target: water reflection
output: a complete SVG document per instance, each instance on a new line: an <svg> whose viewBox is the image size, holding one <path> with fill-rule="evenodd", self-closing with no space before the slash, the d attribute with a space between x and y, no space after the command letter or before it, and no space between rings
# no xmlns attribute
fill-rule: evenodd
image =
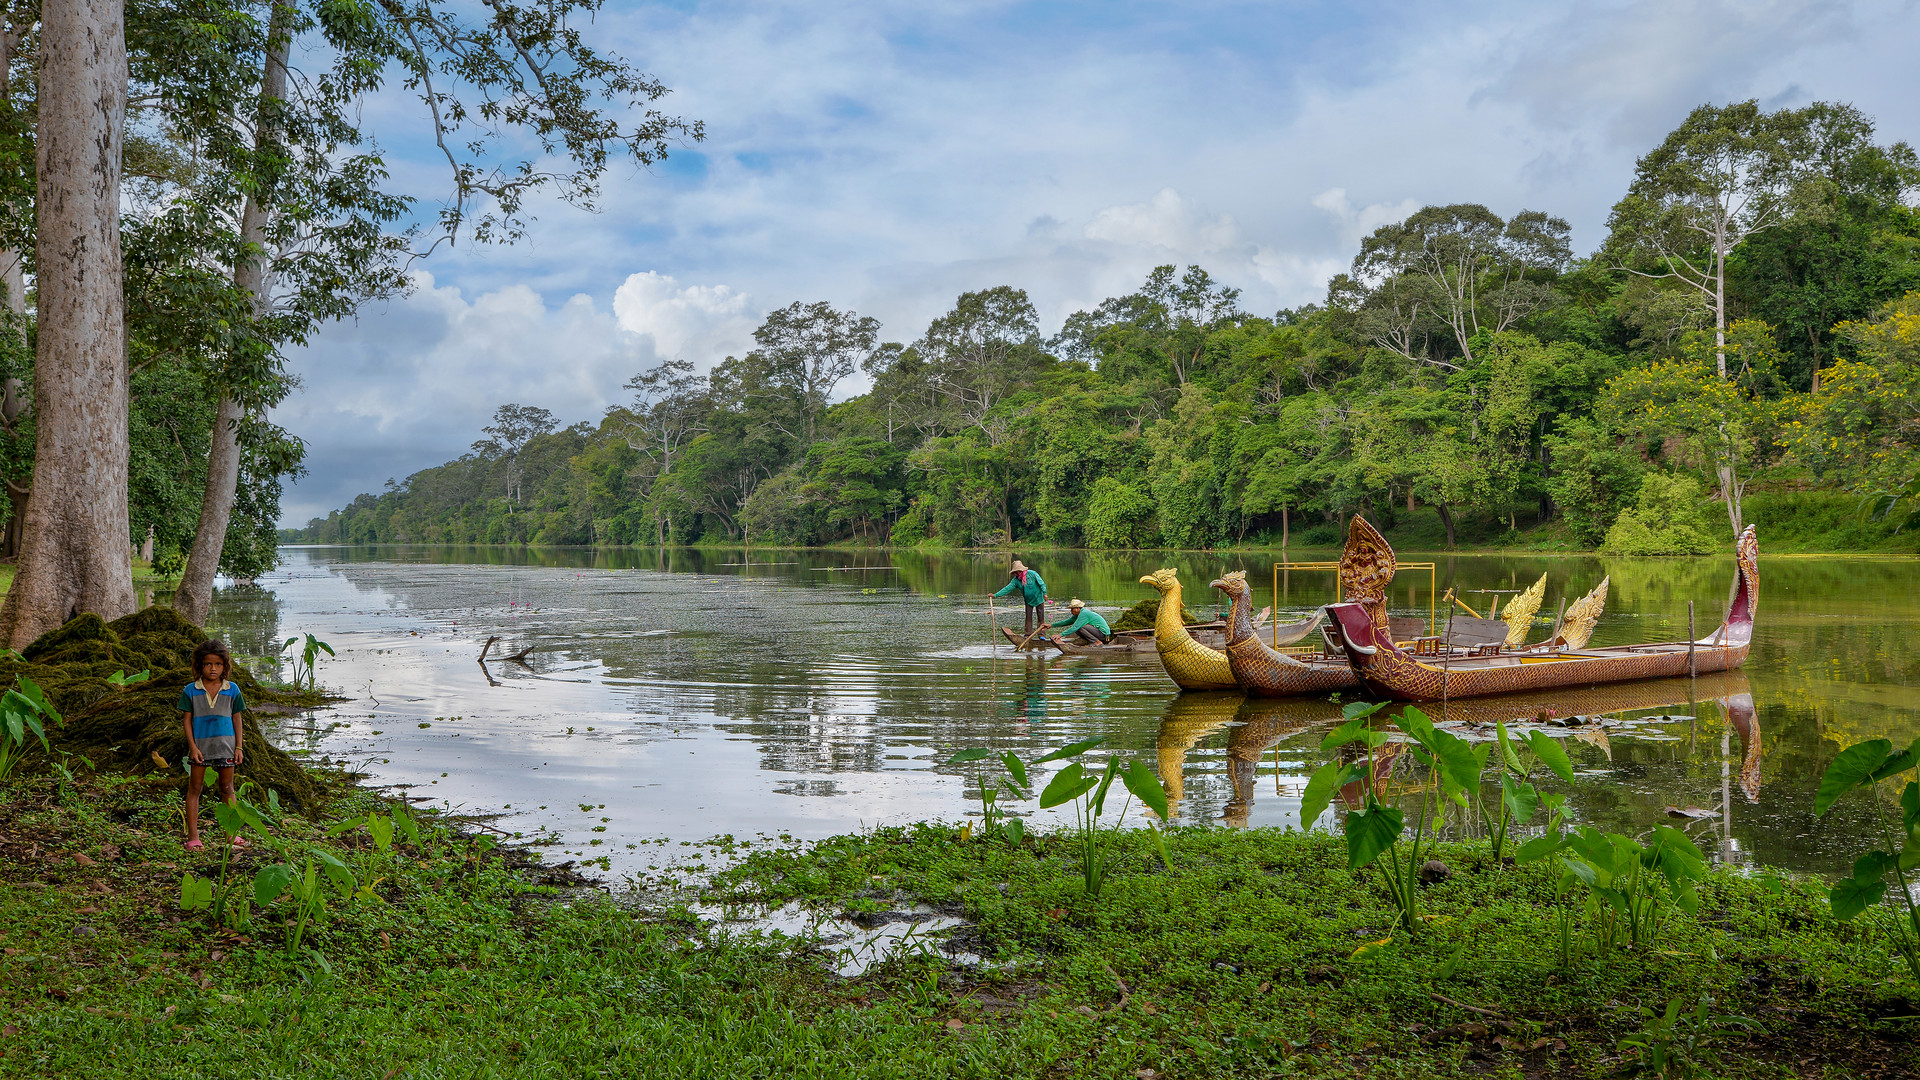
<svg viewBox="0 0 1920 1080"><path fill-rule="evenodd" d="M257 586L221 589L213 624L245 653L269 653L280 639L312 630L341 652L321 665L320 680L353 696L312 745L441 801L514 814L514 829L550 828L568 851L632 866L626 845L648 837L787 831L818 836L882 822L957 818L970 811L969 772L943 764L958 750L982 745L1032 758L1069 741L1104 736L1101 750L1155 759L1183 822L1297 827L1300 787L1328 756L1318 744L1341 707L1331 700L1248 700L1237 694L1176 694L1151 655L1118 663L1012 651L991 630L983 595L1004 581L1005 555L878 552L549 551L412 548L287 550L284 565ZM1470 738L1491 738L1494 723L1545 724L1563 739L1579 770L1570 805L1578 820L1635 832L1668 821L1667 806L1715 814L1683 824L1729 858L1804 869L1840 869L1870 823L1852 806L1814 820L1810 798L1827 761L1846 743L1880 734L1904 743L1920 733L1911 692L1920 664L1900 643L1920 619L1920 561L1767 559L1758 641L1744 673L1422 706L1433 718ZM1435 558L1437 587L1510 588L1549 574L1547 610L1611 573L1615 592L1594 642L1646 639L1682 629L1686 601L1731 583L1730 561L1456 556ZM1052 553L1040 564L1055 588L1111 613L1145 597L1138 573L1171 564L1192 580L1244 568L1262 592L1271 589L1271 561L1259 555ZM1274 615L1281 620L1326 600L1326 574L1286 574ZM1433 597L1426 575L1394 582L1394 614L1423 614ZM531 646L525 665L474 662L490 635L512 653Z"/></svg>

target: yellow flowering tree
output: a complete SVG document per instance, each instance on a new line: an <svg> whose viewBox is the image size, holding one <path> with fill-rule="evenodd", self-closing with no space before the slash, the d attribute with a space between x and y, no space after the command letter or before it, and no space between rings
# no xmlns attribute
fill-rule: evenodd
<svg viewBox="0 0 1920 1080"><path fill-rule="evenodd" d="M1840 360L1823 372L1820 386L1782 433L1791 454L1821 477L1866 497L1865 509L1882 518L1904 506L1909 517L1920 504L1920 390L1920 292L1911 292L1882 308L1873 320L1842 322L1835 332L1853 347L1855 358Z"/></svg>

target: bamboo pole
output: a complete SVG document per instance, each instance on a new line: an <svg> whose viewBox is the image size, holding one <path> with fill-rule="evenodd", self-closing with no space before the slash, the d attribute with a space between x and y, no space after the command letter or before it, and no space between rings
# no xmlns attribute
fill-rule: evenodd
<svg viewBox="0 0 1920 1080"><path fill-rule="evenodd" d="M1688 604L1689 617L1688 622L1689 629L1688 636L1688 669L1689 677L1693 678L1697 676L1695 652L1696 648L1695 607L1694 602L1690 600Z"/></svg>
<svg viewBox="0 0 1920 1080"><path fill-rule="evenodd" d="M989 594L989 612L993 630L990 636L995 653L997 654L997 643L1001 636L998 626L993 594Z"/></svg>

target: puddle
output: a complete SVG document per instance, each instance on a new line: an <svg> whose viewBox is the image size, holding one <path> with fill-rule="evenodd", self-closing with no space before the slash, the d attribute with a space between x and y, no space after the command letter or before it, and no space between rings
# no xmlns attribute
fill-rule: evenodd
<svg viewBox="0 0 1920 1080"><path fill-rule="evenodd" d="M901 957L928 956L950 963L980 965L985 959L956 945L950 939L951 932L965 925L965 920L919 904L869 913L824 911L792 902L778 906L698 903L688 905L688 909L727 934L763 934L810 942L815 952L834 973L847 978L859 976L878 964Z"/></svg>

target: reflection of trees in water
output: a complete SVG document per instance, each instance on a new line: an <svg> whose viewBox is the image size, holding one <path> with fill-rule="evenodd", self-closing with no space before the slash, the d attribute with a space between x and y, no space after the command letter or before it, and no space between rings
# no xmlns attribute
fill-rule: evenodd
<svg viewBox="0 0 1920 1080"><path fill-rule="evenodd" d="M284 639L281 633L281 602L272 591L254 584L236 584L214 590L207 632L225 640L237 656L273 658L272 669L277 675L280 642Z"/></svg>

